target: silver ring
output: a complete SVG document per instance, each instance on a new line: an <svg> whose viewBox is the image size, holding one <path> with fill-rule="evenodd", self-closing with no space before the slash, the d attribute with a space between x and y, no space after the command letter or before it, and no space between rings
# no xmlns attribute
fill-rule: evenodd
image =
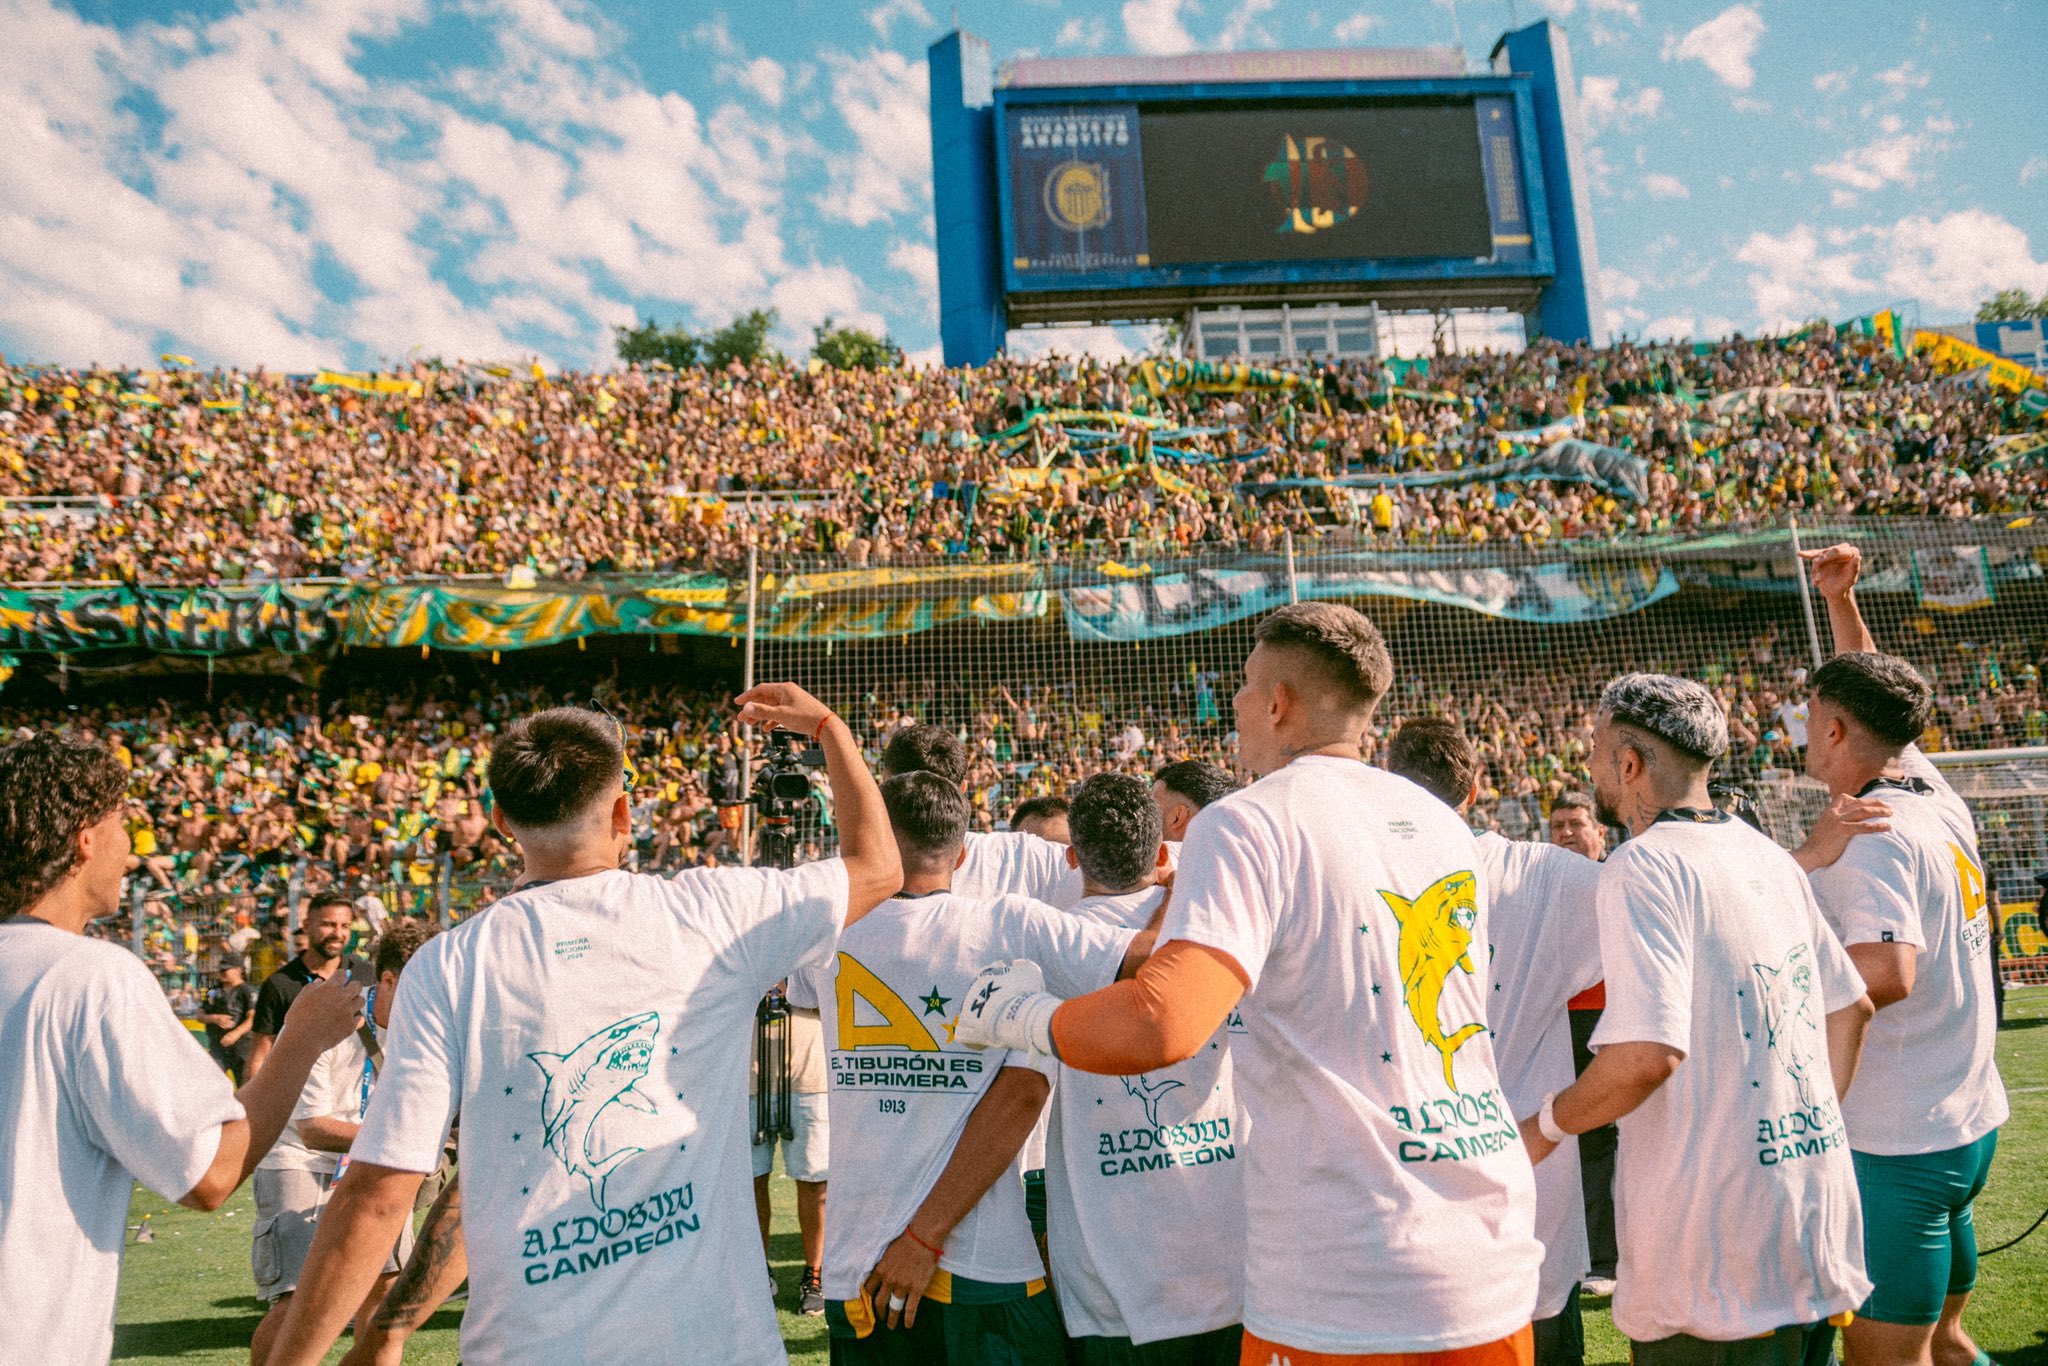
<svg viewBox="0 0 2048 1366"><path fill-rule="evenodd" d="M901 1296L891 1296L888 1301L888 1308L892 1311L900 1311L906 1306L906 1298Z"/></svg>

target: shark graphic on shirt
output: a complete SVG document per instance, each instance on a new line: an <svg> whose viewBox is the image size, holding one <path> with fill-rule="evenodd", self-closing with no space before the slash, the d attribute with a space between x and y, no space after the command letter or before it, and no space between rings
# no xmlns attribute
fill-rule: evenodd
<svg viewBox="0 0 2048 1366"><path fill-rule="evenodd" d="M542 1071L546 1083L542 1094L543 1142L571 1176L585 1179L593 1204L605 1211L605 1186L612 1172L645 1149L625 1145L601 1153L595 1130L608 1109L616 1103L648 1115L659 1113L654 1101L634 1085L648 1074L661 1019L657 1013L642 1013L601 1028L566 1053L536 1052L527 1055Z"/></svg>
<svg viewBox="0 0 2048 1366"><path fill-rule="evenodd" d="M1800 943L1793 947L1777 967L1755 964L1751 965L1759 983L1766 1028L1767 1048L1792 1078L1803 1107L1816 1104L1810 1074L1814 1061L1813 1042L1820 1030L1812 1015L1813 977L1808 944Z"/></svg>
<svg viewBox="0 0 2048 1366"><path fill-rule="evenodd" d="M1140 1101L1145 1111L1149 1127L1157 1131L1161 1126L1158 1116L1158 1106L1166 1094L1173 1090L1183 1088L1184 1082L1171 1078L1152 1079L1144 1074L1120 1078L1127 1093Z"/></svg>
<svg viewBox="0 0 2048 1366"><path fill-rule="evenodd" d="M1428 1044L1441 1054L1446 1085L1457 1092L1452 1063L1455 1052L1473 1037L1486 1031L1484 1022L1469 1023L1446 1034L1439 1015L1444 986L1453 968L1472 975L1474 968L1468 952L1476 919L1476 882L1472 871L1448 873L1412 900L1386 890L1380 893L1400 922L1397 956L1405 1006Z"/></svg>

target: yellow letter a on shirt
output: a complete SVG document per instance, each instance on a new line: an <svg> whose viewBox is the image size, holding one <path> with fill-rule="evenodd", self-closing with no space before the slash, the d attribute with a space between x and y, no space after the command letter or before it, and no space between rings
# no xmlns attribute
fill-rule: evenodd
<svg viewBox="0 0 2048 1366"><path fill-rule="evenodd" d="M847 953L838 954L839 970L836 981L837 1047L843 1050L893 1046L919 1051L939 1051L940 1046L910 1008L887 984ZM884 1023L871 1025L858 1023L856 1002L863 1000L882 1017Z"/></svg>

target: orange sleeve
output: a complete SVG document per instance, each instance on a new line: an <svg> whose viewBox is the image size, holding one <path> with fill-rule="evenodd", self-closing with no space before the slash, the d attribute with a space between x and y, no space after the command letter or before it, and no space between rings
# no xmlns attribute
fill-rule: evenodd
<svg viewBox="0 0 2048 1366"><path fill-rule="evenodd" d="M1136 1075L1191 1058L1225 1021L1248 987L1248 976L1231 956L1217 949L1179 939L1157 950L1132 978L1062 1004L1052 1017L1053 1040L1061 1061L1079 1070L1106 1075Z"/></svg>

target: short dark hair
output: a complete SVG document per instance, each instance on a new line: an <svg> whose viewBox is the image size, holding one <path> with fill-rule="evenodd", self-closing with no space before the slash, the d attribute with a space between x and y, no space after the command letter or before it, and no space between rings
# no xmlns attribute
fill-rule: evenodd
<svg viewBox="0 0 2048 1366"><path fill-rule="evenodd" d="M1154 774L1153 781L1162 786L1169 792L1184 798L1200 810L1238 788L1240 784L1230 772L1217 765L1200 760L1188 759L1165 765Z"/></svg>
<svg viewBox="0 0 2048 1366"><path fill-rule="evenodd" d="M1599 824L1595 801L1590 795L1582 791L1573 790L1562 793L1553 802L1550 815L1553 819L1560 811L1571 810L1583 810Z"/></svg>
<svg viewBox="0 0 2048 1366"><path fill-rule="evenodd" d="M882 752L881 765L884 777L919 772L934 773L957 786L966 781L969 765L967 749L950 729L932 724L918 724L903 729L889 741Z"/></svg>
<svg viewBox="0 0 2048 1366"><path fill-rule="evenodd" d="M1110 890L1123 890L1139 884L1156 864L1163 833L1163 818L1146 781L1134 775L1101 772L1085 780L1074 792L1070 813L1072 844L1082 872L1089 881Z"/></svg>
<svg viewBox="0 0 2048 1366"><path fill-rule="evenodd" d="M349 913L352 922L357 911L354 901L345 893L330 891L317 894L311 898L307 905L302 921L302 925L316 918L322 910L332 907L341 907Z"/></svg>
<svg viewBox="0 0 2048 1366"><path fill-rule="evenodd" d="M1933 712L1933 696L1928 682L1914 667L1901 658L1881 652L1848 652L1836 655L1812 674L1812 695L1842 709L1861 727L1890 748L1901 749L1917 740L1927 728Z"/></svg>
<svg viewBox="0 0 2048 1366"><path fill-rule="evenodd" d="M1726 754L1729 745L1726 712L1714 693L1698 681L1667 675L1639 672L1620 675L1604 687L1598 709L1608 714L1612 722L1656 740L1688 761L1705 767ZM1639 750L1641 746L1625 741L1631 747Z"/></svg>
<svg viewBox="0 0 2048 1366"><path fill-rule="evenodd" d="M107 747L53 731L41 731L0 749L0 918L30 909L71 874L82 861L76 837L120 808L131 776Z"/></svg>
<svg viewBox="0 0 2048 1366"><path fill-rule="evenodd" d="M1070 803L1066 797L1055 795L1042 795L1028 798L1018 804L1011 813L1008 824L1012 831L1019 829L1024 821L1034 819L1046 819L1056 816L1070 814Z"/></svg>
<svg viewBox="0 0 2048 1366"><path fill-rule="evenodd" d="M1437 715L1404 719L1389 746L1386 769L1416 783L1454 809L1466 804L1483 769L1476 747L1455 722Z"/></svg>
<svg viewBox="0 0 2048 1366"><path fill-rule="evenodd" d="M513 722L499 735L490 752L488 779L490 797L511 824L536 830L558 826L583 814L606 789L623 778L623 755L616 723L600 713L576 707L555 707Z"/></svg>
<svg viewBox="0 0 2048 1366"><path fill-rule="evenodd" d="M1392 661L1382 636L1370 620L1353 608L1334 602L1300 602L1276 609L1259 622L1254 633L1256 643L1302 652L1314 660L1319 672L1357 709L1370 710L1385 696L1392 683Z"/></svg>
<svg viewBox="0 0 2048 1366"><path fill-rule="evenodd" d="M956 784L933 772L919 771L892 775L880 784L891 827L906 864L928 867L935 862L950 861L963 845L970 815L968 800Z"/></svg>
<svg viewBox="0 0 2048 1366"><path fill-rule="evenodd" d="M372 971L379 979L386 973L399 974L415 953L430 939L439 933L439 926L423 918L410 916L393 918L377 939L371 954Z"/></svg>

